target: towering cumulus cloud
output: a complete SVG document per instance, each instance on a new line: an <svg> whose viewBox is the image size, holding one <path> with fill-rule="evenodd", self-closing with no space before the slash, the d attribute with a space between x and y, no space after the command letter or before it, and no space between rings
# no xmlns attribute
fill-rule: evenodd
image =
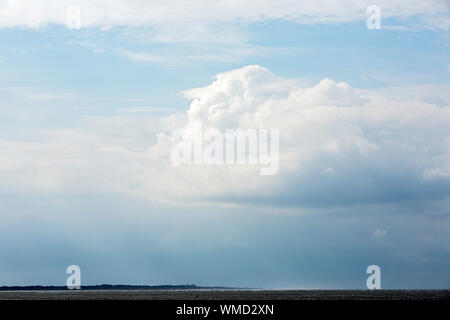
<svg viewBox="0 0 450 320"><path fill-rule="evenodd" d="M91 129L48 133L43 143L26 143L2 142L3 156L0 160L3 183L51 188L60 186L73 187L106 188L166 201L184 202L197 201L205 202L250 203L290 206L333 206L359 204L444 200L450 191L450 103L446 86L436 87L432 96L420 94L421 87L383 90L361 90L350 87L347 83L324 79L309 88L294 79L281 79L262 66L249 66L219 74L209 86L183 92L192 101L186 115L173 115L167 118L133 122L127 118L120 121L124 133L133 127L134 136L117 138L107 126L117 128L117 118L91 122ZM173 165L170 156L175 144L171 134L178 129L190 130L199 122L205 130L213 128L222 131L239 129L279 129L279 174L268 176L260 175L258 165ZM155 142L147 141L149 127L154 128ZM137 139L147 145L145 151L135 147Z"/></svg>
<svg viewBox="0 0 450 320"><path fill-rule="evenodd" d="M280 170L278 175L269 177L258 176L256 169L249 166L187 166L171 167L169 163L152 173L158 176L157 181L170 181L171 193L167 189L164 194L190 198L237 202L245 201L262 203L302 205L327 205L418 200L443 198L450 191L450 111L448 98L441 100L441 105L431 104L420 98L410 99L408 94L401 97L387 93L354 89L344 82L324 79L312 87L305 88L293 80L278 78L265 68L258 66L248 66L218 75L212 84L206 87L190 90L184 93L193 100L187 113L186 128L200 121L205 128L215 128L222 130L237 128L275 128L280 130ZM169 134L159 134L157 145L151 149L150 159L163 150L169 151L171 144ZM159 194L160 186L152 185L149 194ZM163 164L160 157L158 163Z"/></svg>

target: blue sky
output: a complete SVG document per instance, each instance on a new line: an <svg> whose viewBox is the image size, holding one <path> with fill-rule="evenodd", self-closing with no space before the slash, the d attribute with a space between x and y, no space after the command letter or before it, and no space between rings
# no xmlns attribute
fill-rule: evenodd
<svg viewBox="0 0 450 320"><path fill-rule="evenodd" d="M67 265L77 264L81 266L83 283L184 284L282 288L365 288L366 267L374 263L381 267L383 288L450 288L450 67L449 8L445 1L379 1L382 29L370 31L366 26L366 2L306 1L263 1L257 5L250 1L238 5L233 1L192 3L145 1L75 2L44 0L34 2L4 0L0 2L0 186L0 285L65 284ZM169 160L171 132L187 127L201 117L204 127L226 129L255 127L280 129L280 174L261 178L253 168L232 168L221 166L172 167ZM74 5L80 8L81 29L69 30L66 9Z"/></svg>

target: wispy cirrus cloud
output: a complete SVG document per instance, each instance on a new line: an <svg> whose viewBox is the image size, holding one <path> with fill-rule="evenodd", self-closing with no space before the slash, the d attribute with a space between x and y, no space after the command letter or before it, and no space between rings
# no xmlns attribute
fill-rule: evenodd
<svg viewBox="0 0 450 320"><path fill-rule="evenodd" d="M157 55L146 53L135 52L127 50L118 50L119 54L127 58L128 59L141 62L154 62L156 63L167 62L171 60L167 57L161 55Z"/></svg>
<svg viewBox="0 0 450 320"><path fill-rule="evenodd" d="M276 53L283 54L289 54L290 48L268 48L240 43L235 43L221 46L210 46L198 48L194 47L190 47L182 54L174 55L173 53L169 54L155 54L121 49L117 50L118 54L130 60L139 62L150 63L182 64L196 62L233 62L246 57L257 57L273 55Z"/></svg>
<svg viewBox="0 0 450 320"><path fill-rule="evenodd" d="M23 98L29 100L72 100L76 98L76 95L72 93L51 93L43 91L42 89L31 87L13 86L15 87L6 87L0 88L0 92L2 92L5 94L9 94L22 99Z"/></svg>
<svg viewBox="0 0 450 320"><path fill-rule="evenodd" d="M147 106L133 106L135 107L130 107L120 108L119 111L124 113L135 114L141 114L150 113L148 114L157 113L173 113L179 111L179 110L174 109L157 107Z"/></svg>

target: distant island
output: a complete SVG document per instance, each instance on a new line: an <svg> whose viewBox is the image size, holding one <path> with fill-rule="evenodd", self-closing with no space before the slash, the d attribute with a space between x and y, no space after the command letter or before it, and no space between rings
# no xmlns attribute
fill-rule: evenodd
<svg viewBox="0 0 450 320"><path fill-rule="evenodd" d="M223 290L246 289L251 289L249 288L237 288L214 286L209 287L197 286L195 284L177 285L158 285L154 286L148 285L119 285L104 284L100 285L93 285L81 286L81 290ZM65 286L51 286L34 285L30 286L1 286L0 291L60 291L65 290L72 291Z"/></svg>

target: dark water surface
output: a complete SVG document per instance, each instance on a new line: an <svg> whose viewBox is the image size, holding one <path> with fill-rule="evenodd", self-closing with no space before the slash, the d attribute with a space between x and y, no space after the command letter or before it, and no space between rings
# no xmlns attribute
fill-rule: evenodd
<svg viewBox="0 0 450 320"><path fill-rule="evenodd" d="M373 291L365 290L97 290L85 290L73 291L66 290L62 291L4 291L0 292L0 300L450 300L450 290L377 290Z"/></svg>

